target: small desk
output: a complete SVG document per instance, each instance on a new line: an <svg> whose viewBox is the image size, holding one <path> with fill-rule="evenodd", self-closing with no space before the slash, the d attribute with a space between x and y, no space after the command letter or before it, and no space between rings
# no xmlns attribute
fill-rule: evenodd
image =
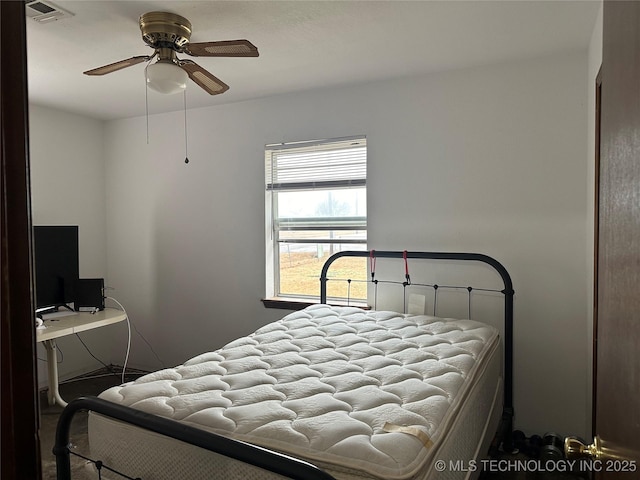
<svg viewBox="0 0 640 480"><path fill-rule="evenodd" d="M55 339L61 337L78 333L112 324L125 320L126 316L124 312L120 310L112 308L106 308L95 313L85 312L77 312L73 314L56 318L51 318L43 321L47 328L36 328L36 342L43 342L47 351L48 379L49 388L48 393L48 401L51 406L57 403L63 407L68 404L61 398L59 393L57 360Z"/></svg>

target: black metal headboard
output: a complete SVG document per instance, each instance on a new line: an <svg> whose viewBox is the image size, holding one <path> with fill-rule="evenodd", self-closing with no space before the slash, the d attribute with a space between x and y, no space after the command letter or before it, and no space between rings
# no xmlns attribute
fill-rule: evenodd
<svg viewBox="0 0 640 480"><path fill-rule="evenodd" d="M487 255L474 253L436 252L386 251L341 251L328 258L322 269L320 279L320 303L327 303L327 285L329 268L334 261L342 257L369 257L374 253L377 258L421 259L436 260L455 260L481 262L489 265L499 274L502 279L504 287L500 292L504 295L504 396L502 422L500 429L502 434L503 447L505 451L511 451L511 435L513 428L513 417L514 413L513 402L513 308L514 292L511 278L505 267L495 259Z"/></svg>

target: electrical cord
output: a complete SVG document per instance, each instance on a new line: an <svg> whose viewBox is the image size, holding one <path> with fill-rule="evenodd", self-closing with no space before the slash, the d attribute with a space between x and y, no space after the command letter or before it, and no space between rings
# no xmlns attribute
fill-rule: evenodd
<svg viewBox="0 0 640 480"><path fill-rule="evenodd" d="M104 297L107 299L111 300L117 304L121 309L124 313L127 322L128 332L127 348L124 362L122 370L122 375L121 377L122 383L125 383L125 373L129 357L131 344L131 323L128 315L125 308L119 301L112 297Z"/></svg>
<svg viewBox="0 0 640 480"><path fill-rule="evenodd" d="M152 346L136 327L133 323L133 327L136 332L142 339L147 345L158 361L162 368L165 368L165 365L153 348Z"/></svg>
<svg viewBox="0 0 640 480"><path fill-rule="evenodd" d="M162 368L166 368L164 364L156 352L153 347L137 328L135 324L130 319L123 305L116 299L107 295L105 298L111 300L117 304L124 313L127 321L128 329L128 337L127 350L122 372L122 383L125 383L124 378L130 352L131 342L131 326L134 330L147 345L162 367Z"/></svg>
<svg viewBox="0 0 640 480"><path fill-rule="evenodd" d="M135 331L146 344L155 357L158 361L162 368L165 368L165 365L151 344L137 328L135 323L131 322L122 305L117 300L112 297L107 296L104 298L112 300L120 306L120 308L124 311L127 316L127 321L130 322L130 326L132 326ZM106 289L111 287L105 287Z"/></svg>
<svg viewBox="0 0 640 480"><path fill-rule="evenodd" d="M121 383L125 383L125 377L131 349L131 339L132 341L131 329L132 323L126 310L122 304L115 298L106 295L104 299L108 299L116 303L125 315L128 329L127 348L121 374ZM107 371L114 371L111 367L95 356L80 336L76 332L76 336L90 355L107 369ZM139 331L133 323L133 327L138 334L149 347L152 352L164 369L164 364L149 342L147 340ZM57 349L60 353L61 359L56 363L61 363L64 357L64 354L59 347ZM38 360L45 361L47 360L38 358Z"/></svg>
<svg viewBox="0 0 640 480"><path fill-rule="evenodd" d="M93 354L89 348L82 339L78 333L75 334L75 335L90 355L101 364L108 370L110 367L105 363Z"/></svg>

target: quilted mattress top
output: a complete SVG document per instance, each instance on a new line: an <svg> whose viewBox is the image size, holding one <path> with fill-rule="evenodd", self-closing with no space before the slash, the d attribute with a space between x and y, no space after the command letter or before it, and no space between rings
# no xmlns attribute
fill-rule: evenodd
<svg viewBox="0 0 640 480"><path fill-rule="evenodd" d="M263 446L345 471L362 471L387 478L405 478L412 475L430 457L473 381L475 372L482 367L482 360L496 346L498 334L495 329L479 322L321 305L316 305L291 314L217 350L197 356L180 366L155 372L101 393L101 398Z"/></svg>

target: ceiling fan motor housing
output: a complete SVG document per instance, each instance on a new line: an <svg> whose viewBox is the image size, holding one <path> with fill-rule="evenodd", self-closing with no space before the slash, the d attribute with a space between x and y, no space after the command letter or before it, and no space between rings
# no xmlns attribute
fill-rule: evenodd
<svg viewBox="0 0 640 480"><path fill-rule="evenodd" d="M140 16L139 23L143 38L146 43L153 48L170 48L178 52L182 53L184 48L188 45L192 31L192 25L187 19L179 15L167 12L149 12Z"/></svg>

